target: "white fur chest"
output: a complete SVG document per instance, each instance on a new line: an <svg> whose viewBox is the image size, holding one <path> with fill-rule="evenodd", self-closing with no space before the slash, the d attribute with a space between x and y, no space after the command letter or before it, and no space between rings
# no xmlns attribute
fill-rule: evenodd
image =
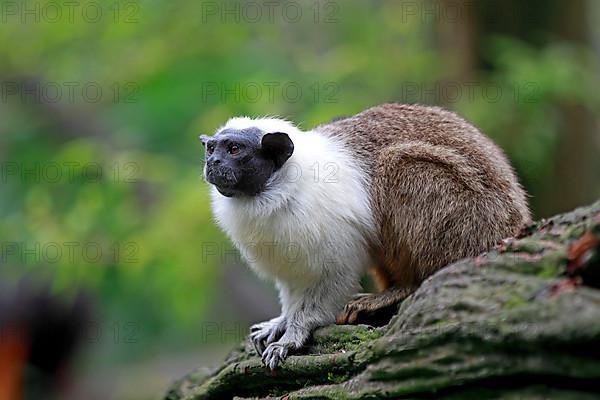
<svg viewBox="0 0 600 400"><path fill-rule="evenodd" d="M288 210L281 210L275 214L259 218L239 210L235 205L229 204L225 207L215 207L215 214L219 222L234 243L242 256L255 271L263 276L285 281L312 283L321 277L322 269L327 257L325 253L326 247L322 239L325 227L322 226L313 231L306 228L312 223L305 221L299 221L297 216Z"/></svg>

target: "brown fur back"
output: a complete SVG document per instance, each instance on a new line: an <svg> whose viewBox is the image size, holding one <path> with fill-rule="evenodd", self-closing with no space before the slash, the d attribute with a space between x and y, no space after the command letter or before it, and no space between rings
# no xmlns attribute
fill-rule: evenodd
<svg viewBox="0 0 600 400"><path fill-rule="evenodd" d="M379 230L377 243L372 245L372 251L377 262L374 273L381 288L398 287L414 287L433 272L449 263L468 256L474 256L490 248L502 239L515 234L531 220L525 194L503 152L473 126L455 114L440 108L415 105L382 104L351 117L320 126L318 130L346 142L371 175L373 207Z"/></svg>

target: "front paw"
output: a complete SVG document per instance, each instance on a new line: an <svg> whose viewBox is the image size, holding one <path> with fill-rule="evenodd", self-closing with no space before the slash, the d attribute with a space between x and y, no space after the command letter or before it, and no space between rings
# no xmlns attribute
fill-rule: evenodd
<svg viewBox="0 0 600 400"><path fill-rule="evenodd" d="M275 370L279 364L283 362L287 357L290 351L295 350L297 346L292 343L288 342L276 342L268 345L268 346L262 355L262 360L265 366L272 370Z"/></svg>
<svg viewBox="0 0 600 400"><path fill-rule="evenodd" d="M253 325L250 329L250 337L258 355L262 355L264 352L267 346L279 339L285 333L285 319L281 317L278 317L271 320Z"/></svg>

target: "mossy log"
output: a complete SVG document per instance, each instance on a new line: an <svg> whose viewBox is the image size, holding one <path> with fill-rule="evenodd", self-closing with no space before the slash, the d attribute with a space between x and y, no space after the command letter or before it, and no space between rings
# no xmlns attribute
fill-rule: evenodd
<svg viewBox="0 0 600 400"><path fill-rule="evenodd" d="M408 398L587 399L598 398L600 386L600 201L590 206L534 223L518 236L475 258L462 260L446 267L427 279L416 292L400 305L397 313L386 326L378 328L366 326L327 326L316 331L310 344L302 354L292 356L274 373L264 367L247 340L234 349L221 366L210 373L193 372L175 383L164 398L170 400L187 400L241 398L326 399L389 399Z"/></svg>

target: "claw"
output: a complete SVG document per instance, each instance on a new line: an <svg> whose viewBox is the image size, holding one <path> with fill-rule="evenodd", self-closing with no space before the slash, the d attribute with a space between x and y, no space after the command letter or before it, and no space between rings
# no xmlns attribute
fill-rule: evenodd
<svg viewBox="0 0 600 400"><path fill-rule="evenodd" d="M284 362L288 355L290 348L290 344L271 343L264 352L262 358L263 364L273 371L279 366L279 364Z"/></svg>
<svg viewBox="0 0 600 400"><path fill-rule="evenodd" d="M250 327L250 338L255 349L258 355L263 355L268 345L279 339L285 329L285 322L279 318L275 318L275 319L254 325Z"/></svg>

